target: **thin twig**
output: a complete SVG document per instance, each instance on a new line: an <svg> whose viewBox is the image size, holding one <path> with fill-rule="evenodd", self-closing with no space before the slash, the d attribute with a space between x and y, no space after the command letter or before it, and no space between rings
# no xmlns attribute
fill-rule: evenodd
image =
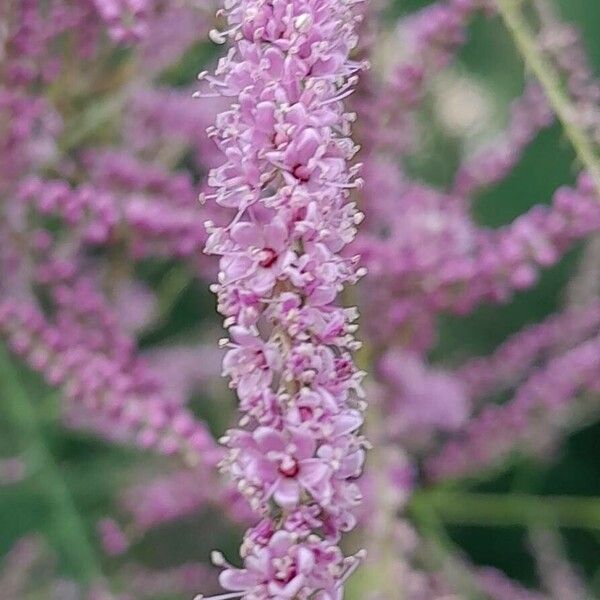
<svg viewBox="0 0 600 600"><path fill-rule="evenodd" d="M538 496L527 494L507 494L475 493L455 491L442 491L433 489L416 493L411 503L417 506L424 505L435 510L444 522L455 524L484 526L489 527L519 525L528 525L532 522L543 523L556 523L563 527L591 530L600 530L600 498L560 496Z"/></svg>
<svg viewBox="0 0 600 600"><path fill-rule="evenodd" d="M560 121L567 137L570 141L579 159L591 176L600 196L600 161L593 144L582 127L575 122L574 118L576 110L564 90L558 73L554 67L545 59L541 50L536 43L534 33L520 10L519 5L515 0L496 0L497 9L511 35L518 50L527 66L537 78L547 98Z"/></svg>

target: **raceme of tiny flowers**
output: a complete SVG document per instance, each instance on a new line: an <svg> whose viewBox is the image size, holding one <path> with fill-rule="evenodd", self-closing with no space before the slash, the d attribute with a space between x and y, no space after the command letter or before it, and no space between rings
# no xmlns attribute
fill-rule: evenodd
<svg viewBox="0 0 600 600"><path fill-rule="evenodd" d="M223 454L205 425L194 417L181 401L165 393L159 380L133 352L133 344L121 335L119 343L111 333L111 317L93 306L87 319L77 323L77 313L71 310L59 311L55 323L49 322L36 306L14 301L1 301L0 306L0 333L7 339L10 349L35 370L42 373L49 385L64 387L65 395L62 415L70 426L96 431L109 440L132 443L168 455L178 454L193 463L214 466ZM70 297L80 305L79 318L98 300L92 291L79 285L76 296ZM90 322L97 318L96 327Z"/></svg>
<svg viewBox="0 0 600 600"><path fill-rule="evenodd" d="M116 555L124 553L132 543L137 541L149 531L157 527L191 515L199 514L204 507L217 506L226 512L231 521L245 525L252 522L255 515L242 495L234 487L224 486L217 481L214 472L200 464L200 468L174 471L155 478L147 482L140 482L122 491L118 500L119 508L123 515L122 526L113 519L105 519L100 522L98 528L103 545L109 554Z"/></svg>
<svg viewBox="0 0 600 600"><path fill-rule="evenodd" d="M215 20L210 2L135 0L20 0L0 3L0 331L14 355L63 391L61 407L66 423L109 440L188 459L194 469L176 467L117 496L119 521L104 520L99 529L108 551L121 554L149 530L183 517L192 518L209 503L218 502L233 522L256 522L246 498L261 512L262 522L247 533L242 552L244 569L225 568L222 578L234 597L260 598L315 591L318 599L341 595L341 582L357 564L356 556L345 560L337 547L340 532L359 520L368 547L377 547L377 527L395 536L408 522L378 516L377 472L359 481L365 499L360 508L352 481L362 462L360 405L350 399L349 387L359 387L360 375L345 354L354 348L352 313L332 303L340 285L358 276L352 256L360 253L369 271L362 297L375 381L369 388L370 405L380 400L387 428L375 440L388 465L386 480L395 509L401 507L420 483L413 450L431 452L438 431L449 441L442 455L425 458L431 477L466 476L503 458L516 444L542 444L567 422L580 393L597 390L598 312L594 304L575 314L571 310L519 334L488 358L473 359L455 371L428 365L425 354L435 343L436 318L445 311L468 313L483 301L506 301L514 291L534 286L538 270L554 265L575 243L600 229L600 204L587 176L556 193L551 207L537 207L498 231L480 227L470 214L472 195L506 177L538 132L552 121L547 101L532 82L515 102L504 134L466 157L446 191L411 179L398 159L419 151L419 110L426 105L432 78L447 69L467 40L470 17L492 3L473 0L441 0L402 20L394 33L403 43L393 66L361 78L358 93L346 98L359 118L354 137L364 148L361 191L346 159L355 151L347 137L352 115L345 115L340 101L352 91L359 65L347 60L377 56L386 25L374 2L227 0L230 32L211 34L218 42L232 36L237 46L221 63L215 80L203 75L214 97L199 106L188 88L166 88L160 73L196 41L202 42ZM152 310L154 295L145 293L132 273L142 261L185 261L185 271L213 281L216 261L200 254L208 236L200 224L206 218L221 224L233 209L236 214L229 228L210 227L212 251L221 255L224 276L216 289L231 332L226 366L242 402L242 425L227 436L231 454L226 461L237 487L218 484L212 469L225 455L202 422L185 406L191 390L205 385L220 355L203 360L205 337L139 355L133 334ZM598 136L598 87L575 30L554 21L543 23L539 44L560 73L577 108L577 122ZM412 600L452 594L444 573L426 573L407 552L405 539L394 544L393 562ZM130 594L198 589L205 571L195 564L188 570L142 575ZM516 586L498 572L473 573L491 598L543 598ZM82 116L100 116L115 92L122 115L108 116L119 132L87 137ZM10 485L32 474L24 457L0 459L0 485ZM197 194L207 188L204 173L223 159L227 162L210 176L219 201L198 205ZM358 215L345 200L349 189L367 216L357 244L349 246ZM515 400L499 408L481 407L493 392L516 388ZM139 69L106 67L102 58L117 55L126 67L130 50ZM356 47L351 14L364 16L362 44ZM239 104L221 115L209 141L202 133L231 99ZM114 282L110 257L117 255L126 268ZM3 578L0 593L21 597ZM124 88L103 89L108 82L121 81ZM71 48L77 60L66 58L63 48Z"/></svg>
<svg viewBox="0 0 600 600"><path fill-rule="evenodd" d="M369 152L367 156L372 156L370 149L393 151L396 156L407 154L414 149L418 133L414 120L415 114L426 97L426 89L432 77L448 66L458 51L467 42L467 27L472 17L479 11L489 8L487 0L449 0L432 3L401 20L394 37L401 40L398 51L390 54L394 56L399 55L400 59L390 67L382 82L363 97L359 95L353 104L360 117L357 127L362 144Z"/></svg>
<svg viewBox="0 0 600 600"><path fill-rule="evenodd" d="M478 416L471 420L457 440L451 440L435 455L430 457L427 462L428 473L434 480L461 476L495 464L517 445L529 446L534 452L536 445L544 445L553 428L563 426L565 410L577 395L589 394L594 398L600 391L600 337L595 337L584 342L565 353L549 361L547 365L535 372L520 386L512 400L503 405L486 405Z"/></svg>
<svg viewBox="0 0 600 600"><path fill-rule="evenodd" d="M344 112L342 102L352 91L363 65L348 58L356 44L354 0L277 0L267 3L256 0L235 0L226 4L227 33L212 32L217 42L231 38L235 45L217 67L216 77L200 74L211 92L236 99L233 105L219 116L210 134L226 157L225 163L208 175L218 204L236 210L232 222L224 228L208 223L207 253L221 255L219 281L213 288L230 334L223 366L240 401L242 428L230 430L223 439L230 452L223 466L263 520L246 533L241 552L245 567L236 570L217 552L212 560L223 568L221 585L234 593L222 597L332 599L341 597L344 582L356 567L362 554L344 559L338 545L341 534L353 528L360 494L354 481L362 470L365 442L357 433L362 423L361 374L351 356L360 345L354 340L356 309L340 307L335 301L345 284L356 282L362 273L354 258L344 258L340 252L353 238L362 216L349 200L351 189L358 187L357 168L348 166L357 149L349 137L352 115Z"/></svg>
<svg viewBox="0 0 600 600"><path fill-rule="evenodd" d="M541 358L553 356L580 343L600 330L600 301L595 301L585 307L573 308L552 316L542 323L531 326L517 333L496 349L492 356L475 358L460 367L456 373L466 387L472 400L480 399L491 393L518 383Z"/></svg>
<svg viewBox="0 0 600 600"><path fill-rule="evenodd" d="M108 27L109 33L114 40L126 42L134 42L146 36L148 32L148 19L153 8L154 0L92 0L95 6L97 11Z"/></svg>
<svg viewBox="0 0 600 600"><path fill-rule="evenodd" d="M483 301L506 302L515 291L530 288L537 280L540 267L553 266L574 243L600 230L600 203L589 177L583 172L574 188L564 186L555 192L551 206L537 205L508 225L496 230L478 227L461 198L443 194L424 185L398 185L402 195L391 206L384 229L376 224L362 233L353 249L360 251L373 283L370 289L373 306L378 315L387 314L387 319L368 319L368 325L377 341L388 340L389 336L399 337L399 331L410 331L406 345L419 351L430 349L435 340L435 315L448 310L465 315Z"/></svg>
<svg viewBox="0 0 600 600"><path fill-rule="evenodd" d="M509 124L503 134L472 155L466 158L456 174L452 189L453 193L462 197L472 197L478 190L503 180L517 163L527 147L541 130L550 126L554 121L554 116L542 91L536 83L528 82L521 96L512 103Z"/></svg>

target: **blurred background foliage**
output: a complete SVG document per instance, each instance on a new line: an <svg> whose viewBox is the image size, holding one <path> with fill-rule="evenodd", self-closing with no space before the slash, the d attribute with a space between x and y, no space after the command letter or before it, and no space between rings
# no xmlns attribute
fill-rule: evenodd
<svg viewBox="0 0 600 600"><path fill-rule="evenodd" d="M81 517L98 558L109 575L118 563L102 555L94 534L96 521L110 513L115 493L128 482L132 466L157 460L60 427L56 392L49 391L35 375L14 363L3 352L0 373L0 451L8 456L29 449L37 440L46 446ZM448 97L468 83L484 93L487 103L484 111L460 126L460 136L440 121L432 121L419 153L410 166L414 175L433 183L448 183L458 163L466 140L474 142L501 130L507 118L509 103L523 88L523 65L499 20L478 19L471 29L471 37L452 70L453 86L446 81L433 91L431 102L460 104L464 96ZM456 364L470 356L488 353L508 336L528 324L538 322L563 305L565 283L575 269L581 249L576 249L555 267L546 271L535 289L519 294L506 306L483 306L468 317L444 317L440 323L440 339L431 359L442 364ZM594 514L600 511L600 424L582 427L568 437L550 465L517 457L501 473L478 482L464 483L463 488L496 493L599 498ZM540 134L507 180L478 196L473 209L480 223L494 227L504 225L539 201L549 200L556 187L574 181L576 159L558 124ZM525 584L535 584L535 570L528 550L527 531L529 514L517 510L506 516L501 503L490 511L490 524L446 523L448 535L476 564L496 566ZM50 517L48 479L34 476L17 486L0 486L0 557L26 532L41 532L58 551L63 571L69 574L73 550L63 536L64 523ZM215 545L235 556L238 536L210 514L201 519L195 519L151 533L133 551L146 565L177 565L183 560L204 560ZM185 339L186 333L200 328L206 321L215 322L213 297L203 285L188 280L164 282L171 265L152 263L145 266L143 276L163 290L168 311L164 320L141 337L140 345L149 348L166 340ZM600 519L596 518L587 527L561 528L569 558L585 573L595 593L600 595ZM592 62L600 73L600 3L596 0L563 0L557 3L564 19L580 27ZM173 86L192 85L197 72L216 55L213 44L201 40L179 62L160 76L162 84ZM232 404L228 398L219 406L198 395L192 405L217 435L225 429ZM9 406L17 406L24 396L35 406L40 431L17 427L20 419L11 417ZM396 0L389 6L390 28L395 19L429 3L417 0Z"/></svg>

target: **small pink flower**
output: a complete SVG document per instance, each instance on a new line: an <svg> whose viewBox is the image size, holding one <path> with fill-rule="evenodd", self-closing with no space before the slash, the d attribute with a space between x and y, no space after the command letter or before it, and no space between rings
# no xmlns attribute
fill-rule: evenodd
<svg viewBox="0 0 600 600"><path fill-rule="evenodd" d="M241 432L234 436L236 448L240 448L241 452L235 461L244 479L253 485L262 487L264 500L271 498L283 508L290 509L298 506L303 492L310 494L320 505L326 506L332 494L330 479L333 471L327 461L315 456L317 445L315 438L310 432L299 428L291 429L284 433L269 427L260 427L250 436L240 437Z"/></svg>
<svg viewBox="0 0 600 600"><path fill-rule="evenodd" d="M235 245L235 249L231 250L228 257L223 263L224 283L246 279L256 293L266 295L271 291L277 279L283 270L293 261L295 256L288 246L287 228L280 221L276 220L263 226L247 222L236 223L231 230L231 238Z"/></svg>
<svg viewBox="0 0 600 600"><path fill-rule="evenodd" d="M221 586L233 592L240 592L239 596L261 600L305 598L314 597L320 600L341 600L343 595L341 583L344 577L353 570L359 559L355 557L344 560L339 549L328 543L315 540L304 542L298 541L298 536L285 529L273 532L262 523L247 533L243 546L245 550L243 568L237 568L228 564L219 553L216 557L216 563L225 568L220 577ZM223 598L238 597L236 594L225 594Z"/></svg>
<svg viewBox="0 0 600 600"><path fill-rule="evenodd" d="M255 552L245 560L246 568L242 569L229 568L223 571L220 576L221 585L226 589L236 591L252 592L259 598L279 598L283 600L292 599L301 591L315 565L315 560L313 552L305 546L296 544L293 535L284 531L278 531L272 537L265 548L256 548Z"/></svg>
<svg viewBox="0 0 600 600"><path fill-rule="evenodd" d="M252 394L257 390L261 390L270 385L273 377L273 372L280 362L280 357L277 344L266 342L246 328L239 326L230 328L232 339L232 349L227 352L223 362L223 374L231 377L233 386L237 388L240 397L245 398Z"/></svg>

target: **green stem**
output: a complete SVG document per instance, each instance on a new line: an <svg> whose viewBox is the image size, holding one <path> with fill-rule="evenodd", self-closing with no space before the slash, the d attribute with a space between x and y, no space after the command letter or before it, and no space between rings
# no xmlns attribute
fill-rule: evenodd
<svg viewBox="0 0 600 600"><path fill-rule="evenodd" d="M169 271L160 285L158 291L159 304L157 321L162 321L166 320L182 295L193 282L193 277L185 265L178 265Z"/></svg>
<svg viewBox="0 0 600 600"><path fill-rule="evenodd" d="M584 129L574 121L576 110L564 90L558 72L545 59L542 52L536 43L534 34L519 8L519 3L514 0L496 0L497 9L512 37L517 48L526 64L539 81L550 104L561 122L567 137L570 141L580 160L591 175L598 193L600 194L600 162L594 148Z"/></svg>
<svg viewBox="0 0 600 600"><path fill-rule="evenodd" d="M426 504L413 502L409 508L409 512L421 532L425 537L428 544L425 549L426 555L431 564L431 568L435 571L441 569L447 572L448 577L462 597L468 600L481 600L486 597L478 585L473 575L459 557L460 553L445 529L445 525L434 507Z"/></svg>
<svg viewBox="0 0 600 600"><path fill-rule="evenodd" d="M88 137L93 135L100 131L114 121L115 116L122 112L125 98L125 92L118 93L91 104L87 110L73 119L66 128L65 132L60 142L60 150L64 155L85 141Z"/></svg>
<svg viewBox="0 0 600 600"><path fill-rule="evenodd" d="M592 530L600 530L600 498L568 497L544 497L525 494L499 494L477 493L432 490L419 492L413 497L412 504L418 508L424 506L433 509L444 522L453 524L487 526L503 526L557 523L562 527Z"/></svg>
<svg viewBox="0 0 600 600"><path fill-rule="evenodd" d="M367 581L376 582L376 591L384 598L392 598L402 600L406 599L406 584L403 571L400 565L402 558L402 548L395 538L395 522L398 517L398 502L391 487L387 473L387 460L385 454L385 415L380 404L372 402L367 413L366 426L367 436L373 445L369 458L369 467L372 474L376 501L373 513L369 521L369 536L370 544L368 550L369 559L364 568L363 576ZM358 354L357 361L359 368L364 369L369 365L368 358L369 350L367 346ZM360 597L364 597L368 594L365 589Z"/></svg>
<svg viewBox="0 0 600 600"><path fill-rule="evenodd" d="M51 508L51 514L48 519L53 525L65 556L83 584L103 579L93 547L88 537L85 526L79 514L59 469L46 444L37 415L37 409L32 403L21 383L18 373L3 345L0 343L0 399L9 417L9 421L14 429L27 443L26 455L28 460L28 466L36 484L45 496Z"/></svg>

